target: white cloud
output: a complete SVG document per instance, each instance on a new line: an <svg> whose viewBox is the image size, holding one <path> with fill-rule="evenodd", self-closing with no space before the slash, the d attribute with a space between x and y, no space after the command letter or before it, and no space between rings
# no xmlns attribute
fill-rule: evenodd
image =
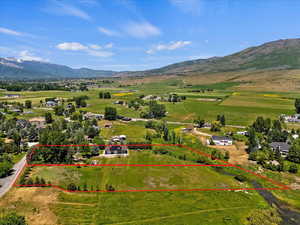
<svg viewBox="0 0 300 225"><path fill-rule="evenodd" d="M45 10L59 15L66 15L73 16L86 20L91 20L91 17L85 12L79 8L76 7L72 5L66 4L60 1L51 1L53 4Z"/></svg>
<svg viewBox="0 0 300 225"><path fill-rule="evenodd" d="M168 51L173 50L184 47L191 44L193 42L189 41L178 41L174 42L170 42L169 44L159 44L146 51L146 53L151 54L152 54L158 51L168 50L170 50Z"/></svg>
<svg viewBox="0 0 300 225"><path fill-rule="evenodd" d="M91 44L90 43L89 48L97 50L102 48L102 46L95 44Z"/></svg>
<svg viewBox="0 0 300 225"><path fill-rule="evenodd" d="M44 59L41 57L35 56L27 50L23 50L25 51L21 51L19 54L19 57L18 58L23 60L26 61L42 61L46 62L50 60Z"/></svg>
<svg viewBox="0 0 300 225"><path fill-rule="evenodd" d="M76 42L63 42L65 43L61 43L56 46L58 49L63 50L69 50L73 51L84 50L88 48L80 43Z"/></svg>
<svg viewBox="0 0 300 225"><path fill-rule="evenodd" d="M66 51L82 51L92 56L103 57L109 57L115 54L114 53L107 51L103 51L99 49L106 48L107 48L106 45L103 47L99 45L95 44L84 45L78 42L65 42L57 45L56 46L58 49ZM112 46L112 43L110 43L107 45L111 44Z"/></svg>
<svg viewBox="0 0 300 225"><path fill-rule="evenodd" d="M201 2L203 0L169 0L169 2L173 5L177 7L177 8L185 13L189 13L198 14L201 12L202 7Z"/></svg>
<svg viewBox="0 0 300 225"><path fill-rule="evenodd" d="M156 27L148 22L136 23L138 22L131 22L129 23L123 27L124 31L131 36L138 38L145 38L151 36L156 36L161 34L161 31Z"/></svg>
<svg viewBox="0 0 300 225"><path fill-rule="evenodd" d="M0 33L8 34L9 35L20 36L25 35L23 33L13 30L2 27L0 27Z"/></svg>
<svg viewBox="0 0 300 225"><path fill-rule="evenodd" d="M108 36L119 36L120 35L119 32L112 30L102 27L98 27L98 31Z"/></svg>
<svg viewBox="0 0 300 225"><path fill-rule="evenodd" d="M102 49L108 49L113 47L113 43L108 43L102 46L97 44L90 44L87 46L91 49L97 50Z"/></svg>

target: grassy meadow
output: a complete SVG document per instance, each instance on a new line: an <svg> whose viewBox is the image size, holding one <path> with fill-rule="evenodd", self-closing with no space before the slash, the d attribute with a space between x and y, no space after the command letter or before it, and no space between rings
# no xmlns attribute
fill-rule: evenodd
<svg viewBox="0 0 300 225"><path fill-rule="evenodd" d="M133 224L137 225L146 224L162 225L173 224L208 224L243 224L250 213L256 210L269 210L270 208L256 191L201 191L171 192L166 192L106 193L71 193L59 192L56 196L54 202L49 203L49 207L56 216L58 224L68 225L115 224ZM89 190L98 188L103 191L109 183L117 190L178 189L244 187L252 187L249 182L240 183L234 177L218 172L215 168L205 167L79 167L35 167L32 172L31 177L39 176L51 181L65 188L70 181L83 188L86 183ZM156 154L152 151L131 151L129 156L125 158L98 159L100 163L110 164L117 163L144 164L189 164L188 158L196 155L187 150L169 147L173 154L169 155ZM182 152L187 155L187 161L180 160L177 156ZM43 192L52 193L57 191L50 188L42 188ZM242 173L236 169L232 168L227 171L239 174Z"/></svg>
<svg viewBox="0 0 300 225"><path fill-rule="evenodd" d="M171 192L103 193L67 193L51 188L13 188L0 202L0 209L12 208L21 214L26 215L30 225L98 225L102 224L127 225L196 225L200 224L211 225L234 225L247 224L247 217L258 212L270 212L271 208L256 191L205 191ZM0 90L0 101L13 101L24 102L29 99L33 102L32 114L19 115L18 118L27 118L42 116L50 109L40 107L40 100L50 97L57 97L66 99L82 95L88 95L87 107L79 109L86 111L103 114L106 106L116 107L120 115L139 119L140 111L113 103L118 100L128 101L143 95L155 95L163 97L171 93L187 96L186 100L178 103L160 102L166 105L167 115L163 120L177 122L191 122L199 116L207 121L214 121L218 114L225 114L227 124L247 126L253 122L258 115L275 119L282 114L294 114L294 99L300 96L297 92L260 92L242 89L244 82L221 82L214 84L198 84L191 86L183 80L177 79L159 80L145 83L141 80L128 86L119 87L119 82L113 87L90 89L89 91L77 92L55 91L17 92L22 97L14 99L8 99L4 97L7 92ZM221 171L215 168L205 167L34 167L31 174L33 178L37 176L65 188L71 182L82 188L86 185L89 190L105 190L108 185L112 185L116 190L177 189L240 187L252 187L251 181L239 182L233 176L241 173L249 180L254 180L258 178L234 168L225 168ZM137 164L193 164L196 155L186 150L177 148L170 154L155 154L155 151L131 151L129 157L123 158L106 158L96 157L89 159L108 164L120 163ZM145 122L128 122L114 121L112 128L103 128L104 121L98 121L101 128L100 135L107 139L115 135L125 134L129 141L143 141L147 132L155 132L145 128ZM293 191L272 191L278 198L290 203L293 207L300 208L299 201L299 192ZM274 172L268 173L264 174L287 184L294 183L293 178ZM189 139L188 146L211 153L213 149L199 145L199 140L194 137ZM112 95L112 99L99 99L97 95L100 91L104 92L109 91ZM169 124L169 128L178 130L185 125ZM271 184L259 179L264 187L275 187ZM213 89L213 91L195 92L200 89ZM155 138L152 143L161 143ZM125 90L129 93L119 93Z"/></svg>
<svg viewBox="0 0 300 225"><path fill-rule="evenodd" d="M148 95L167 96L169 92L187 96L187 100L177 103L172 103L164 102L167 108L167 116L164 120L184 122L191 122L199 116L209 121L215 120L218 114L225 114L226 118L228 124L237 125L249 125L259 116L270 117L275 119L281 114L292 114L294 111L294 99L300 96L300 94L291 92L254 92L238 90L238 91L233 90L240 84L236 82L220 83L208 85L196 85L191 87L187 86L181 80L167 80L157 83L148 83L119 88L120 87L110 88L92 89L88 91L80 92L51 91L21 92L21 97L16 99L9 99L1 98L1 100L24 102L31 99L35 108L32 110L35 114L28 114L23 116L27 118L44 115L45 109L39 108L40 101L48 97L60 97L66 99L76 96L85 95L90 96L87 102L88 106L82 110L98 113L104 113L105 107L110 106L116 107L120 115L136 118L141 114L139 110L136 111L125 106L118 105L113 103L118 100L128 101L143 95ZM97 94L101 91L110 91L112 94L112 99L99 99ZM203 93L191 92L192 90L212 88L214 91L207 91ZM129 91L129 93L119 93L119 91Z"/></svg>

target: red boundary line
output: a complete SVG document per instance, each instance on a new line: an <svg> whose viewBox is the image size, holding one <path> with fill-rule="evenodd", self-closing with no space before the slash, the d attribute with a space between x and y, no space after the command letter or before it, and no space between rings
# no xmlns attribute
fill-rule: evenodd
<svg viewBox="0 0 300 225"><path fill-rule="evenodd" d="M289 190L290 187L265 176L262 175L233 164L231 164L226 161L216 158L214 159L225 164L212 165L203 164L173 165L168 164L162 165L137 164L30 164L29 165L27 161L25 166L19 174L15 181L13 186L20 187L50 187L55 188L61 190L65 192L156 192L179 191L227 191L250 190ZM116 191L103 190L87 191L81 190L71 191L61 187L57 185L50 184L40 185L35 184L31 185L18 185L16 184L24 169L24 168L33 166L137 166L135 167L142 166L200 166L228 167L232 167L236 168L272 183L274 185L278 187L274 188L205 188L183 189L160 189L138 190L114 190ZM37 145L37 147L57 147L62 146L69 147L92 146L176 146L184 148L207 158L211 158L210 154L191 148L191 147L179 144L135 144L133 145ZM37 148L34 149L29 157L30 158ZM151 150L153 149L147 149L143 150L136 150L137 151L142 151ZM134 151L135 149L129 149Z"/></svg>

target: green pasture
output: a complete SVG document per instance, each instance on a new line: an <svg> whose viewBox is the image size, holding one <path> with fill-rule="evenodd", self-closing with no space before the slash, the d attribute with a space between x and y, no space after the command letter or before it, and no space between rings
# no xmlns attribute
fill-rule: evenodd
<svg viewBox="0 0 300 225"><path fill-rule="evenodd" d="M201 191L167 192L146 192L124 193L59 193L58 201L52 204L52 208L61 224L133 224L138 225L145 224L163 225L186 224L192 225L201 224L237 224L242 224L248 214L253 210L261 210L270 208L256 191ZM205 167L79 167L34 167L31 177L39 176L65 187L70 181L82 187L86 184L89 188L104 190L107 184L111 185L117 190L153 189L204 188L252 187L250 184L237 182L233 177L217 172L215 168ZM161 155L155 154L151 151L130 152L129 157L123 158L101 159L101 163L159 164L186 164L191 162L181 160L171 155ZM170 151L182 151L187 154L187 150L175 148Z"/></svg>
<svg viewBox="0 0 300 225"><path fill-rule="evenodd" d="M242 192L220 191L209 191L207 192L172 192L118 193L86 194L69 194L63 193L59 194L59 202L54 203L52 207L54 212L58 217L58 222L64 225L114 224L155 225L180 225L184 224L195 225L201 224L212 225L218 224L219 225L227 224L238 225L242 224L249 213L254 210L261 210L269 208L255 192L250 192L246 193Z"/></svg>

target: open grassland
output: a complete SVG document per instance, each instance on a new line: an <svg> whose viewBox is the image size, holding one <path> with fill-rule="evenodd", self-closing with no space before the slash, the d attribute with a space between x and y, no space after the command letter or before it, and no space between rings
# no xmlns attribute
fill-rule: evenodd
<svg viewBox="0 0 300 225"><path fill-rule="evenodd" d="M42 177L62 187L66 188L69 183L73 183L82 186L86 183L89 187L98 188L105 191L106 185L111 185L117 190L174 189L212 188L241 187L248 187L247 183L243 184L238 182L232 177L223 175L208 167L190 167L186 166L180 167L163 167L159 166L143 167L105 166L107 167L83 167L79 168L75 167L37 167L32 175ZM195 164L195 163L177 159L172 156L156 154L148 151L130 151L129 157L107 159L98 159L98 163L103 164L123 164L162 165L169 164L176 165ZM168 147L161 147L162 151ZM180 151L188 151L184 149Z"/></svg>
<svg viewBox="0 0 300 225"><path fill-rule="evenodd" d="M265 103L265 107L250 106L245 104L244 105L234 104L234 99L231 105L224 105L219 102L210 102L198 101L194 99L187 99L186 101L174 104L170 103L166 103L168 112L167 116L167 120L178 121L191 122L198 116L207 120L212 121L216 119L217 115L221 114L225 114L227 124L240 125L248 125L254 121L257 116L261 116L273 118L273 119L278 118L278 116L284 113L289 114L293 113L292 107L288 105L287 107L288 109L281 108L277 105L273 106L273 108L268 108L269 104Z"/></svg>
<svg viewBox="0 0 300 225"><path fill-rule="evenodd" d="M104 128L101 130L101 134L104 138L108 139L113 136L122 135L126 135L128 141L144 141L145 136L147 132L153 133L154 131L150 129L146 129L144 123L145 122L113 122L112 128ZM99 121L100 126L104 124L105 123L101 121L100 123Z"/></svg>
<svg viewBox="0 0 300 225"><path fill-rule="evenodd" d="M145 225L180 225L184 224L195 225L201 224L212 225L225 225L230 224L237 225L244 224L248 215L252 212L265 210L269 208L262 198L254 191L244 192L223 191L205 192L159 192L129 193L63 193L50 188L14 188L0 203L1 208L12 207L21 214L25 215L30 225L89 225L112 224Z"/></svg>
<svg viewBox="0 0 300 225"><path fill-rule="evenodd" d="M293 110L294 108L294 101L290 99L282 98L276 95L267 94L261 95L263 96L247 95L241 95L243 94L237 95L237 94L231 96L225 100L220 104L223 106L233 106L248 107L267 108L268 110L273 109Z"/></svg>
<svg viewBox="0 0 300 225"><path fill-rule="evenodd" d="M41 193L47 193L55 199L48 203L48 207L55 217L58 224L68 225L115 224L153 225L182 224L196 225L201 224L225 224L244 224L248 215L255 210L265 210L270 208L256 191L208 191L200 192L196 191L180 192L153 192L119 193L71 193L57 192L50 188L41 188ZM233 177L219 172L215 168L201 167L115 167L35 167L31 176L40 176L64 186L69 182L73 182L82 187L86 183L89 190L93 184L94 190L97 186L103 190L107 184L114 186L117 190L154 189L201 188L226 187L230 186L239 187L250 187L250 184L237 182ZM186 164L191 162L177 159L174 155L157 155L150 151L142 151L138 152L131 152L128 158L101 159L101 163L160 164ZM194 154L174 148L175 155L182 151L187 154L187 159ZM19 211L25 210L19 205ZM22 188L28 191L32 188ZM30 214L40 212L36 210ZM228 171L237 170L233 168Z"/></svg>
<svg viewBox="0 0 300 225"><path fill-rule="evenodd" d="M259 92L239 90L233 90L243 84L235 81L210 84L193 84L193 86L186 86L186 81L177 79L166 79L159 82L143 83L127 87L119 88L100 88L82 92L51 91L21 92L21 97L14 99L4 99L10 101L14 101L25 102L25 100L32 100L34 109L30 110L35 113L22 116L26 118L40 116L45 113L45 109L39 108L40 104L40 100L43 100L48 97L57 97L67 99L82 95L86 95L90 98L87 101L87 107L80 110L83 110L98 113L104 113L105 107L111 106L116 107L120 115L136 118L140 116L140 110L134 110L122 105L114 104L117 100L129 101L143 95L155 95L163 97L171 93L175 93L186 96L188 100L178 103L174 103L162 102L166 105L168 114L166 120L181 122L191 122L199 116L204 119L210 121L215 120L218 114L225 114L227 124L240 125L247 125L253 122L257 116L269 117L274 119L283 114L292 114L294 111L294 99L300 96L298 92ZM103 92L108 91L112 93L112 99L99 99L97 94L101 91ZM202 89L215 89L212 91L206 91L202 93L192 91ZM129 91L123 93L119 91Z"/></svg>

